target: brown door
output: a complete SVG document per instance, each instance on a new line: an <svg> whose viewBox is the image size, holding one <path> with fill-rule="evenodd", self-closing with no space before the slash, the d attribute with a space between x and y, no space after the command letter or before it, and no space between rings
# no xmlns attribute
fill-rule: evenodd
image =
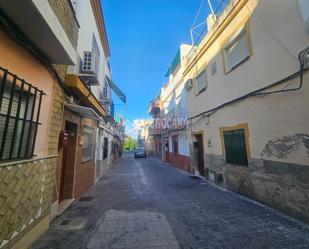
<svg viewBox="0 0 309 249"><path fill-rule="evenodd" d="M59 202L63 201L64 199L68 199L72 198L73 194L74 171L74 168L76 149L77 125L67 121L65 127L65 131L60 137L60 144L62 144L62 163L60 181Z"/></svg>
<svg viewBox="0 0 309 249"><path fill-rule="evenodd" d="M65 176L65 172L67 159L67 155L68 139L68 133L64 131L63 136L60 136L60 139L62 139L62 147L63 151L62 156L62 163L61 172L60 185L59 198L59 202L63 201L64 199L64 192Z"/></svg>
<svg viewBox="0 0 309 249"><path fill-rule="evenodd" d="M199 173L201 176L205 176L204 159L203 141L203 137L202 134L198 134L197 136L196 134L196 137L198 145L197 144L198 148L197 148L198 150L198 167Z"/></svg>

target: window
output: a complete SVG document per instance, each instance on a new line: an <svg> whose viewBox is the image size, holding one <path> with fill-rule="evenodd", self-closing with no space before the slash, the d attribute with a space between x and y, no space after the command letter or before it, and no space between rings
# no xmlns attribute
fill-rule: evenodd
<svg viewBox="0 0 309 249"><path fill-rule="evenodd" d="M42 97L44 93L30 84L19 78L15 75L0 67L0 144L0 160L7 160L28 158L34 156L34 150L39 121Z"/></svg>
<svg viewBox="0 0 309 249"><path fill-rule="evenodd" d="M108 138L106 137L104 137L103 150L103 160L107 158L108 156Z"/></svg>
<svg viewBox="0 0 309 249"><path fill-rule="evenodd" d="M248 36L246 28L241 29L237 35L224 47L224 51L225 65L226 73L232 70L242 63L244 61L249 58L250 54L249 49Z"/></svg>
<svg viewBox="0 0 309 249"><path fill-rule="evenodd" d="M223 133L226 158L226 162L233 164L244 165L248 165L247 151L246 148L245 133L244 129L237 129L239 130L235 130L225 131Z"/></svg>
<svg viewBox="0 0 309 249"><path fill-rule="evenodd" d="M109 97L108 94L109 96L108 91L108 85L105 81L103 88L103 99L105 100L109 99Z"/></svg>
<svg viewBox="0 0 309 249"><path fill-rule="evenodd" d="M210 68L211 66L211 75L213 76L217 74L217 65L215 60L211 65Z"/></svg>
<svg viewBox="0 0 309 249"><path fill-rule="evenodd" d="M202 92L202 91L206 89L206 84L207 76L206 69L202 71L195 79L195 91L196 95L197 95Z"/></svg>
<svg viewBox="0 0 309 249"><path fill-rule="evenodd" d="M93 143L93 139L94 129L88 126L84 126L84 132L83 137L84 139L82 149L82 162L84 162L88 161L92 159Z"/></svg>
<svg viewBox="0 0 309 249"><path fill-rule="evenodd" d="M174 136L172 136L172 149L174 154L178 154L178 136L176 135Z"/></svg>

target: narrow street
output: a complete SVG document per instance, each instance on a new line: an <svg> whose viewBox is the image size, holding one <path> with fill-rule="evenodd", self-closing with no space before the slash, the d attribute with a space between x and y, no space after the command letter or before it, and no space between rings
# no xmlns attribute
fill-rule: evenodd
<svg viewBox="0 0 309 249"><path fill-rule="evenodd" d="M309 248L309 227L297 221L291 219L273 210L251 201L241 196L219 188L203 180L192 178L187 174L165 164L154 158L134 159L131 154L126 154L101 178L97 184L93 187L60 216L52 222L48 231L32 248L36 249L59 248L69 249L85 248L89 249L118 248L146 249L159 248L167 249L186 248L233 248L237 249L244 248L285 248L302 249Z"/></svg>

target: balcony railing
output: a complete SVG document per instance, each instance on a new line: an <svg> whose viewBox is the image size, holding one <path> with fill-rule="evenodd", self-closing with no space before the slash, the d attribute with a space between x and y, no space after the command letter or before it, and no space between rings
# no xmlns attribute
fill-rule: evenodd
<svg viewBox="0 0 309 249"><path fill-rule="evenodd" d="M194 42L194 44L192 44L192 48L188 53L186 56L186 59L187 63L193 59L200 49L199 48L200 43L201 43L208 32L208 26L206 22L204 28L200 31L199 35ZM234 4L235 0L221 0L216 7L216 8L212 17L213 18L215 18L215 21L218 22L220 17L223 13L227 6L231 4Z"/></svg>

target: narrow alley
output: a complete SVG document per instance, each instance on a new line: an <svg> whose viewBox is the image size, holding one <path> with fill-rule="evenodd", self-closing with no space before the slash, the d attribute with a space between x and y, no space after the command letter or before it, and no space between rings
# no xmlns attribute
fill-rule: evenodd
<svg viewBox="0 0 309 249"><path fill-rule="evenodd" d="M102 249L116 248L149 249L160 248L165 249L188 248L222 248L226 249L231 248L239 249L244 248L285 248L302 249L309 248L309 227L280 213L232 192L219 188L208 182L191 176L154 158L134 159L132 155L128 153L123 157L86 193L60 216L52 222L48 231L32 248L37 249L59 248L68 249L73 248Z"/></svg>

